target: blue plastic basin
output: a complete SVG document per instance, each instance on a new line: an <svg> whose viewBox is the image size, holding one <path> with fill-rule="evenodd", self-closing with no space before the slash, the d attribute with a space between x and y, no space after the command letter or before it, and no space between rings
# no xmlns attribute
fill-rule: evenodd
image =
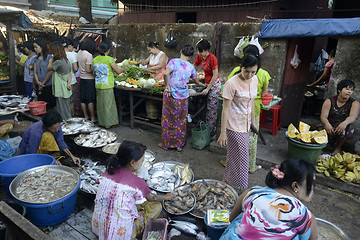
<svg viewBox="0 0 360 240"><path fill-rule="evenodd" d="M49 155L45 154L25 154L10 158L0 162L0 174L1 182L4 186L5 191L10 198L13 198L9 191L9 186L13 179L20 173L24 171L32 168L41 166L46 165L53 165L55 162L55 158Z"/></svg>
<svg viewBox="0 0 360 240"><path fill-rule="evenodd" d="M79 179L79 184L70 194L63 198L53 202L42 204L33 204L19 201L22 205L26 207L26 216L34 225L39 226L52 226L60 223L66 220L74 212L76 204L77 192L80 186L81 181Z"/></svg>

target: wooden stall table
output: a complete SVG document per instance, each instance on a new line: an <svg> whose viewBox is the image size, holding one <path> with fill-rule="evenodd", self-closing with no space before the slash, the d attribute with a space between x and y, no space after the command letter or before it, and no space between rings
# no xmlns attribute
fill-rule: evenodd
<svg viewBox="0 0 360 240"><path fill-rule="evenodd" d="M149 118L139 117L141 116L135 116L135 111L137 107L146 100L151 100L163 103L163 94L151 94L147 91L143 89L139 88L131 88L119 86L115 87L117 97L119 120L120 124L124 123L123 122L123 116L130 114L130 128L134 128L135 123L137 123L156 128L161 129L161 123L152 122ZM208 97L200 94L202 93L196 93L189 96L189 102L196 102L203 98ZM129 102L129 112L125 112L125 106L122 102L122 95L126 93L128 94ZM206 104L202 104L201 106L197 108L195 112L190 116L193 118L197 117L206 107ZM138 97L139 98L134 100L134 97Z"/></svg>

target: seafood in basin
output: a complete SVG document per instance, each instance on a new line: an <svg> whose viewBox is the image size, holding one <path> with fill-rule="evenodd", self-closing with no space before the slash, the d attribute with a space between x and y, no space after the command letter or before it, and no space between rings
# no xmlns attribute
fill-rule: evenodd
<svg viewBox="0 0 360 240"><path fill-rule="evenodd" d="M36 203L48 203L62 198L73 191L76 187L78 181L71 174L66 172L62 172L61 174L50 171L47 167L43 169L27 175L22 179L16 189L16 195L18 199L25 202Z"/></svg>
<svg viewBox="0 0 360 240"><path fill-rule="evenodd" d="M174 199L168 200L163 202L163 206L166 211L171 214L177 215L181 214L185 214L192 210L193 209L195 205L196 199L194 194L188 191L183 191L180 187L179 189L175 190L176 197L172 198Z"/></svg>
<svg viewBox="0 0 360 240"><path fill-rule="evenodd" d="M175 190L175 189L183 184L190 183L192 180L194 175L188 164L184 164L177 162L173 162L169 161L167 162L163 162L155 163L149 171L149 178L147 181L149 187L157 191L164 192L171 192Z"/></svg>
<svg viewBox="0 0 360 240"><path fill-rule="evenodd" d="M92 148L102 147L106 145L115 141L117 137L116 134L110 131L103 129L102 130L93 132L89 134L81 134L77 137L74 140L75 143L80 146Z"/></svg>
<svg viewBox="0 0 360 240"><path fill-rule="evenodd" d="M84 133L88 133L99 130L100 129L99 127L95 127L93 123L90 121L84 120L80 121L71 121L67 120L62 122L61 127L64 135L72 135L77 134L81 132Z"/></svg>
<svg viewBox="0 0 360 240"><path fill-rule="evenodd" d="M205 215L208 209L227 209L231 210L237 201L238 197L236 190L229 185L224 182L216 180L205 179L195 181L190 184L180 187L184 192L189 191L195 195L196 199L196 203L194 209L189 213L192 215L199 218L203 218Z"/></svg>

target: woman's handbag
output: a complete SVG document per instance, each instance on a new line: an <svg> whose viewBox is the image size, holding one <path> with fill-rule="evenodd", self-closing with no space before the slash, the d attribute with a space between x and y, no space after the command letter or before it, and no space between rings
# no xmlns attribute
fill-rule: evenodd
<svg viewBox="0 0 360 240"><path fill-rule="evenodd" d="M200 120L195 128L192 128L192 147L195 149L201 150L208 146L210 143L210 139L211 139L210 135L211 131L210 126L205 123L206 122L201 121Z"/></svg>
<svg viewBox="0 0 360 240"><path fill-rule="evenodd" d="M170 30L169 34L168 34L164 44L165 47L170 48L175 48L177 44L177 42L175 38L173 29L170 29Z"/></svg>

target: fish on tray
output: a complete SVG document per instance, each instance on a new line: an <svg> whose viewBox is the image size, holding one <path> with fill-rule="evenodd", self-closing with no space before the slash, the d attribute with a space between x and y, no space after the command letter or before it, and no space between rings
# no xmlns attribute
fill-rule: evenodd
<svg viewBox="0 0 360 240"><path fill-rule="evenodd" d="M81 182L80 185L80 189L88 193L95 194L97 193L99 185L99 180L102 175L106 170L106 166L104 165L98 165L98 162L93 162L93 161L89 159L85 159L85 164L83 165L83 169L80 173Z"/></svg>
<svg viewBox="0 0 360 240"><path fill-rule="evenodd" d="M161 162L153 165L149 172L149 178L147 181L149 187L154 189L158 191L166 192L170 192L175 190L175 188L183 184L190 183L192 179L192 173L189 168L189 165L187 164L183 166L172 163L165 162Z"/></svg>
<svg viewBox="0 0 360 240"><path fill-rule="evenodd" d="M170 200L164 201L163 204L165 210L171 214L184 214L190 211L194 208L196 199L195 200L195 195L189 191L186 191L186 192L181 189L177 189L174 193L176 194L176 197L175 197Z"/></svg>
<svg viewBox="0 0 360 240"><path fill-rule="evenodd" d="M110 131L108 131L104 129L102 129L102 130L90 133L91 134L81 134L73 140L77 145L85 147L94 148L105 146L106 144L114 142L116 139L116 134Z"/></svg>

